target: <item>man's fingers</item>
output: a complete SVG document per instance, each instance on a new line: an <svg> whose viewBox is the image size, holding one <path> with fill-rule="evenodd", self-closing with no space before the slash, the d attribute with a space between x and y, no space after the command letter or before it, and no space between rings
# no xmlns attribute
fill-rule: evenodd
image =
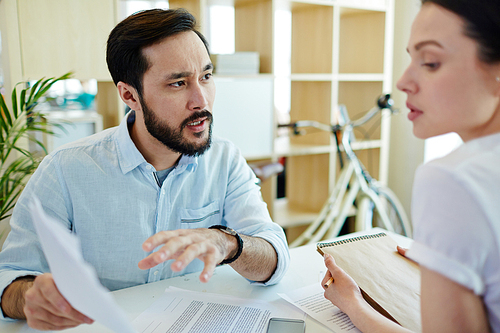
<svg viewBox="0 0 500 333"><path fill-rule="evenodd" d="M155 234L147 239L143 244L143 249L146 251L152 251L159 246L164 244L168 242L168 241L177 237L183 236L185 234L183 229L178 229L180 230L174 230L162 231Z"/></svg>
<svg viewBox="0 0 500 333"><path fill-rule="evenodd" d="M160 245L164 245L164 246L144 259L139 262L139 268L144 269L149 269L169 259L176 259L185 249L185 248L199 240L196 239L197 234L185 234L180 231L162 231L152 236L143 243L143 248L153 250Z"/></svg>
<svg viewBox="0 0 500 333"><path fill-rule="evenodd" d="M149 269L167 260L167 255L163 252L156 252L149 255L138 263L139 268L144 270Z"/></svg>
<svg viewBox="0 0 500 333"><path fill-rule="evenodd" d="M51 276L49 277L40 276L35 279L34 286L40 292L42 299L47 301L51 304L53 308L53 312L68 313L71 311L71 306L67 300L61 295L56 286ZM29 297L28 292L27 293L26 297Z"/></svg>
<svg viewBox="0 0 500 333"><path fill-rule="evenodd" d="M41 308L35 309L30 309L29 307L25 307L24 310L27 317L27 322L29 326L36 329L49 330L59 330L78 326L82 324L87 322L78 320L74 320L63 316L56 315L46 310Z"/></svg>
<svg viewBox="0 0 500 333"><path fill-rule="evenodd" d="M196 258L203 260L205 256L216 256L212 261L223 260L220 257L217 245L214 243L214 239L207 236L207 229L195 229L191 230L180 230L160 232L152 236L142 244L144 249L153 249L163 244L165 245L157 251L149 255L138 263L139 269L149 269L159 264L171 259L176 259L170 268L175 271L180 271Z"/></svg>
<svg viewBox="0 0 500 333"><path fill-rule="evenodd" d="M61 326L57 326L53 323L35 319L28 319L27 322L28 326L35 329L45 331L49 331L62 330L72 328L78 326L79 324L75 325Z"/></svg>
<svg viewBox="0 0 500 333"><path fill-rule="evenodd" d="M187 265L195 259L198 258L204 261L205 267L209 264L211 266L215 267L217 263L215 257L217 253L217 248L212 244L207 241L204 241L199 243L195 243L188 246L172 265L172 269L175 271L179 271L186 267Z"/></svg>
<svg viewBox="0 0 500 333"><path fill-rule="evenodd" d="M203 259L204 263L204 268L201 274L200 275L200 281L204 283L208 282L210 278L211 278L216 267L218 263L216 258L213 254L209 256L205 256Z"/></svg>
<svg viewBox="0 0 500 333"><path fill-rule="evenodd" d="M33 286L25 292L25 304L24 311L28 321L35 325L39 325L45 329L48 323L60 329L70 327L74 327L84 323L92 323L93 321L73 308L59 292L54 282L51 274L43 274L35 279ZM30 326L36 328L35 326Z"/></svg>
<svg viewBox="0 0 500 333"><path fill-rule="evenodd" d="M168 239L168 244L166 244L161 248L157 251L152 253L142 260L140 261L138 265L140 269L149 269L170 259L176 259L182 251L185 246L189 245L192 241L187 237L182 236L180 237L172 238ZM152 250L161 244L156 245L156 241L151 243L150 242ZM156 238L159 239L163 239L162 235L161 237ZM164 234L161 232L156 235ZM147 240L144 244L148 244Z"/></svg>

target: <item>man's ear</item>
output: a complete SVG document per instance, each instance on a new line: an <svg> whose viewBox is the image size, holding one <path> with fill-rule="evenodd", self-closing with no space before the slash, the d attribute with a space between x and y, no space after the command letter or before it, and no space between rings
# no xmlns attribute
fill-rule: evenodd
<svg viewBox="0 0 500 333"><path fill-rule="evenodd" d="M124 101L124 103L130 107L131 109L136 111L141 110L141 106L139 98L139 96L136 89L130 85L121 81L120 80L117 84L117 88L119 93L120 98Z"/></svg>

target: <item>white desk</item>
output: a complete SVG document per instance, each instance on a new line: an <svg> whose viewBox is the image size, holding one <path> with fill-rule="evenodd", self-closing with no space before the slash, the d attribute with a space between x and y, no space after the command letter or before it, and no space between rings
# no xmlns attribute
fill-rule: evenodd
<svg viewBox="0 0 500 333"><path fill-rule="evenodd" d="M300 288L315 283L320 283L326 271L321 255L317 254L315 244L290 249L291 259L290 268L281 282L275 286L265 287L252 285L228 266L217 267L212 279L207 283L201 283L198 278L199 273L194 273L183 276L112 292L117 303L126 313L130 322L136 318L154 302L156 298L163 294L166 288L170 286L197 291L232 295L237 297L258 299L271 301L281 299L277 294ZM10 333L39 332L28 327L25 322L0 322L0 332ZM112 332L97 322L92 325L82 325L76 328L63 331L70 333L97 332ZM306 333L328 333L332 332L308 316L306 322ZM408 247L412 240L407 238L389 233L401 246ZM381 232L386 230L376 228L368 232L351 234L346 236Z"/></svg>

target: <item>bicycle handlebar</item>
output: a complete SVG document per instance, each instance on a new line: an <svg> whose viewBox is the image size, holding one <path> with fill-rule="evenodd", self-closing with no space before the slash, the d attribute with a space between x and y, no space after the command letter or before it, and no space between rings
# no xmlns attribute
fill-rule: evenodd
<svg viewBox="0 0 500 333"><path fill-rule="evenodd" d="M315 121L306 120L293 122L288 124L278 124L278 127L289 127L293 128L295 135L303 134L297 129L307 127L311 127L330 132L335 132L341 130L346 127L349 126L354 128L362 125L370 120L373 116L379 112L384 109L390 110L393 115L397 110L393 109L394 102L389 93L381 96L377 100L376 105L371 109L361 118L354 121L350 120L344 105L339 106L341 115L343 119L344 124L338 124L332 125L328 125Z"/></svg>
<svg viewBox="0 0 500 333"><path fill-rule="evenodd" d="M384 94L386 95L382 95L377 101L377 104L380 109L390 109L392 113L394 111L392 107L394 103L394 102L391 97L390 94Z"/></svg>

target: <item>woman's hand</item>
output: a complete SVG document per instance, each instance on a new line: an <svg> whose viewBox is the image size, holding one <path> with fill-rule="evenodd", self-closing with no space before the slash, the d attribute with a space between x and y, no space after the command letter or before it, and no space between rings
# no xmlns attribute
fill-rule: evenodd
<svg viewBox="0 0 500 333"><path fill-rule="evenodd" d="M343 269L336 265L335 261L331 255L325 254L324 256L325 264L328 269L327 273L322 281L322 285L325 290L324 296L346 314L348 315L354 325L362 332L376 332L391 333L402 332L409 333L408 330L391 321L380 314L366 302L362 296L360 289L356 283ZM328 286L324 286L331 277L333 277L333 282Z"/></svg>
<svg viewBox="0 0 500 333"><path fill-rule="evenodd" d="M324 278L321 283L325 291L324 296L340 309L340 310L349 315L350 309L357 304L364 301L359 288L355 281L341 268L337 266L333 257L329 254L325 254L324 257L325 264L328 270L326 273ZM325 286L327 282L333 276L333 282L329 286Z"/></svg>
<svg viewBox="0 0 500 333"><path fill-rule="evenodd" d="M406 257L406 253L408 249L401 247L398 245L397 248L397 252L403 256Z"/></svg>

